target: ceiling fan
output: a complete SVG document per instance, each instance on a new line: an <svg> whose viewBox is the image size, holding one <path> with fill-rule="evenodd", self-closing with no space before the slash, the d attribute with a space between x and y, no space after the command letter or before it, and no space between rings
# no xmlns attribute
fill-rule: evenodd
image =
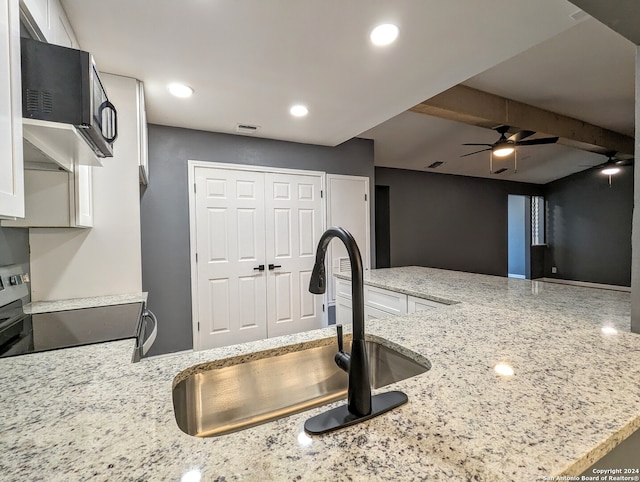
<svg viewBox="0 0 640 482"><path fill-rule="evenodd" d="M500 134L500 138L494 144L478 143L466 143L461 145L470 146L485 146L486 148L460 156L464 157L487 151L492 151L492 154L498 157L504 157L514 152L516 146L539 145L556 143L559 138L555 137L532 139L524 140L536 132L528 130L520 130L507 138L505 134L510 130L510 126L503 125L494 129Z"/></svg>
<svg viewBox="0 0 640 482"><path fill-rule="evenodd" d="M604 154L608 158L607 161L601 164L594 166L589 165L588 167L598 170L603 174L608 176L609 180L609 185L611 188L611 176L619 173L622 167L633 165L634 160L633 158L627 159L619 159L615 157L616 151L611 151Z"/></svg>

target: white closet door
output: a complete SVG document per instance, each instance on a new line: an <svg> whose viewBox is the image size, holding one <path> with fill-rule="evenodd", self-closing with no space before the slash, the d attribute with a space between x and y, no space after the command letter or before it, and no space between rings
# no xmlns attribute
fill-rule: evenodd
<svg viewBox="0 0 640 482"><path fill-rule="evenodd" d="M264 173L206 168L195 168L196 186L195 211L196 219L198 314L199 334L198 350L267 338L266 310L266 281L267 271L256 270L257 266L265 264L265 244Z"/></svg>
<svg viewBox="0 0 640 482"><path fill-rule="evenodd" d="M308 289L311 274L315 259L315 252L323 227L322 214L321 177L316 175L303 175L267 173L265 179L266 231L266 257L268 265L274 265L273 269L268 269L267 286L268 312L268 335L272 337L320 328L323 320L322 309L323 297L311 294Z"/></svg>

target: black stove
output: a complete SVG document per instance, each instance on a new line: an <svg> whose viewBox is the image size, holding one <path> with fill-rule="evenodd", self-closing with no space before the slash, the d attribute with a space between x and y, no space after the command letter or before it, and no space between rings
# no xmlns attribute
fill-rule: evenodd
<svg viewBox="0 0 640 482"><path fill-rule="evenodd" d="M142 302L31 314L25 313L24 306L29 301L28 275L23 272L20 266L0 267L0 344L0 357L13 356L131 338L137 338L141 343L144 318L143 314L144 306Z"/></svg>

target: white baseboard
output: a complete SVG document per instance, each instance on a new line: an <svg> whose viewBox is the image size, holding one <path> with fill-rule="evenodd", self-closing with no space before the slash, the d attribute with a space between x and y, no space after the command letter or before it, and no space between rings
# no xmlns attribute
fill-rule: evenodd
<svg viewBox="0 0 640 482"><path fill-rule="evenodd" d="M631 288L624 286L612 285L596 283L561 279L549 278L544 277L535 279L534 281L542 281L546 282L562 284L603 289L626 292L631 292Z"/></svg>

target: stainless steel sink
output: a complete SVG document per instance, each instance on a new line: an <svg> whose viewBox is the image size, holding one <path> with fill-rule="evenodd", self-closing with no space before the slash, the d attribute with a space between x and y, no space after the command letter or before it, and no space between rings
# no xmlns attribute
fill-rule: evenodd
<svg viewBox="0 0 640 482"><path fill-rule="evenodd" d="M173 400L175 418L180 429L190 435L202 437L222 435L263 423L314 407L346 398L348 376L334 363L334 356L337 351L336 343L322 345L281 354L244 361L240 356L235 364L218 368L210 368L205 364L189 368L179 374L174 381ZM378 388L426 372L431 366L426 358L402 348L394 349L391 344L384 341L366 341L373 388ZM410 357L398 351L405 351Z"/></svg>

